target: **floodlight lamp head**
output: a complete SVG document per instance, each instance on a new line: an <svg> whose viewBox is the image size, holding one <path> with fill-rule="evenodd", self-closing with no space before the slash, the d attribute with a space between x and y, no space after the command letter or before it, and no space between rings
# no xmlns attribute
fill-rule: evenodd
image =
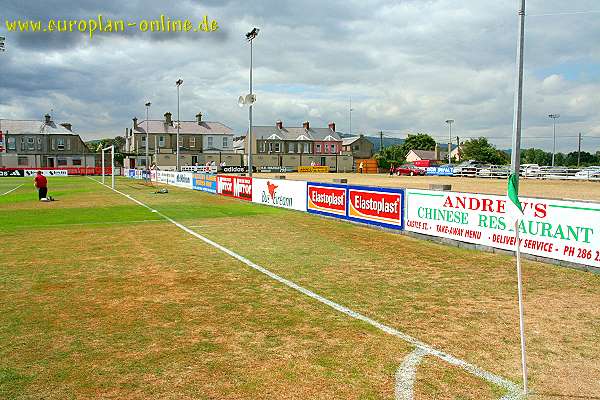
<svg viewBox="0 0 600 400"><path fill-rule="evenodd" d="M150 107L151 106L151 102L149 102L145 103L146 108L147 107Z"/></svg>
<svg viewBox="0 0 600 400"><path fill-rule="evenodd" d="M256 95L254 94L249 94L245 97L244 101L246 105L251 105L255 103L256 99Z"/></svg>
<svg viewBox="0 0 600 400"><path fill-rule="evenodd" d="M445 121L446 123L451 124L455 122L453 119L449 119Z"/></svg>
<svg viewBox="0 0 600 400"><path fill-rule="evenodd" d="M551 118L556 119L560 117L560 115L558 114L549 114L548 116Z"/></svg>
<svg viewBox="0 0 600 400"><path fill-rule="evenodd" d="M239 96L238 101L238 105L240 108L244 107L245 103L244 102L244 96Z"/></svg>
<svg viewBox="0 0 600 400"><path fill-rule="evenodd" d="M183 84L183 80L182 79L178 79L176 82L176 86L178 86L178 87Z"/></svg>
<svg viewBox="0 0 600 400"><path fill-rule="evenodd" d="M255 27L250 32L246 33L246 38L249 42L250 41L257 37L257 36L259 32L261 30Z"/></svg>

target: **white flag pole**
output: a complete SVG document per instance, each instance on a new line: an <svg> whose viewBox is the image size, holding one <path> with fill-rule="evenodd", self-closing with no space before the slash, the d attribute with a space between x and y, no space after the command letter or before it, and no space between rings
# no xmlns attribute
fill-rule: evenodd
<svg viewBox="0 0 600 400"><path fill-rule="evenodd" d="M525 327L524 322L523 290L522 280L521 257L519 231L519 221L517 221L515 225L516 249L516 262L518 282L518 294L519 316L521 351L522 374L523 378L523 386L524 394L528 395L528 375L526 357Z"/></svg>
<svg viewBox="0 0 600 400"><path fill-rule="evenodd" d="M515 193L518 197L518 181L520 170L520 152L522 117L522 108L524 51L525 10L525 0L518 0L520 7L518 12L519 20L519 31L518 36L516 68L517 72L515 85L514 108L511 163L511 171L515 178ZM522 290L522 275L520 259L520 241L519 237L518 220L515 226L516 248L518 287L519 316L520 324L521 356L522 361L523 383L524 394L527 395L528 391L528 384L526 360L525 332L524 327L523 295Z"/></svg>

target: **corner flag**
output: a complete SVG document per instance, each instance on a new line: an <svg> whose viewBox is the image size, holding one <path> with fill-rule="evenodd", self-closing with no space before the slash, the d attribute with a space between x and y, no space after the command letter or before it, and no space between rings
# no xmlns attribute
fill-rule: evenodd
<svg viewBox="0 0 600 400"><path fill-rule="evenodd" d="M507 203L507 214L513 222L511 225L517 224L519 220L523 218L523 211L522 206L518 197L518 175L513 173L509 176L508 183L508 190L507 195L509 200Z"/></svg>

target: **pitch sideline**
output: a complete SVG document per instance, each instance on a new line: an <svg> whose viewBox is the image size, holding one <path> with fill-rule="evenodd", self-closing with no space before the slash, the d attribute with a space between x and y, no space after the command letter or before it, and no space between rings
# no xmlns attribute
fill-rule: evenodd
<svg viewBox="0 0 600 400"><path fill-rule="evenodd" d="M330 300L295 283L278 275L223 246L181 224L157 210L134 198L130 195L113 188L95 179L88 177L90 179L125 197L167 220L185 232L199 239L213 247L245 264L251 268L268 276L273 279L350 317L364 322L388 334L398 337L420 349L424 355L430 355L456 366L473 375L503 388L507 390L507 394L499 400L516 400L524 398L521 390L516 384L505 378L482 369L474 365L449 354L436 349L403 332L379 322L353 310ZM414 354L413 350L408 357Z"/></svg>

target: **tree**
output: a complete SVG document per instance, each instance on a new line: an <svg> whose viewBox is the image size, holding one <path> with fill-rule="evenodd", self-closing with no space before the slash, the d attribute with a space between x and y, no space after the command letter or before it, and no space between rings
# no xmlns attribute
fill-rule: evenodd
<svg viewBox="0 0 600 400"><path fill-rule="evenodd" d="M431 136L427 134L419 133L420 134L413 135L409 134L406 140L402 145L403 159L412 150L435 150L436 144L435 140Z"/></svg>
<svg viewBox="0 0 600 400"><path fill-rule="evenodd" d="M551 153L545 151L541 149L531 148L522 150L521 155L521 164L537 164L541 166L544 165L550 165L552 156Z"/></svg>
<svg viewBox="0 0 600 400"><path fill-rule="evenodd" d="M462 144L462 158L476 160L485 163L501 165L509 163L509 158L508 154L495 148L485 137L479 137L481 138L468 140Z"/></svg>
<svg viewBox="0 0 600 400"><path fill-rule="evenodd" d="M125 143L125 138L121 136L118 136L113 139L109 138L105 138L97 140L90 141L85 143L92 153L100 153L102 149L114 144L115 148L115 164L123 166L124 155L122 153Z"/></svg>
<svg viewBox="0 0 600 400"><path fill-rule="evenodd" d="M389 146L385 148L380 152L375 155L375 159L378 160L378 166L383 169L389 169L391 164L397 165L405 163L406 157L410 150L434 150L436 145L435 141L429 134L418 133L420 134L413 135L409 134L407 138L402 145Z"/></svg>

